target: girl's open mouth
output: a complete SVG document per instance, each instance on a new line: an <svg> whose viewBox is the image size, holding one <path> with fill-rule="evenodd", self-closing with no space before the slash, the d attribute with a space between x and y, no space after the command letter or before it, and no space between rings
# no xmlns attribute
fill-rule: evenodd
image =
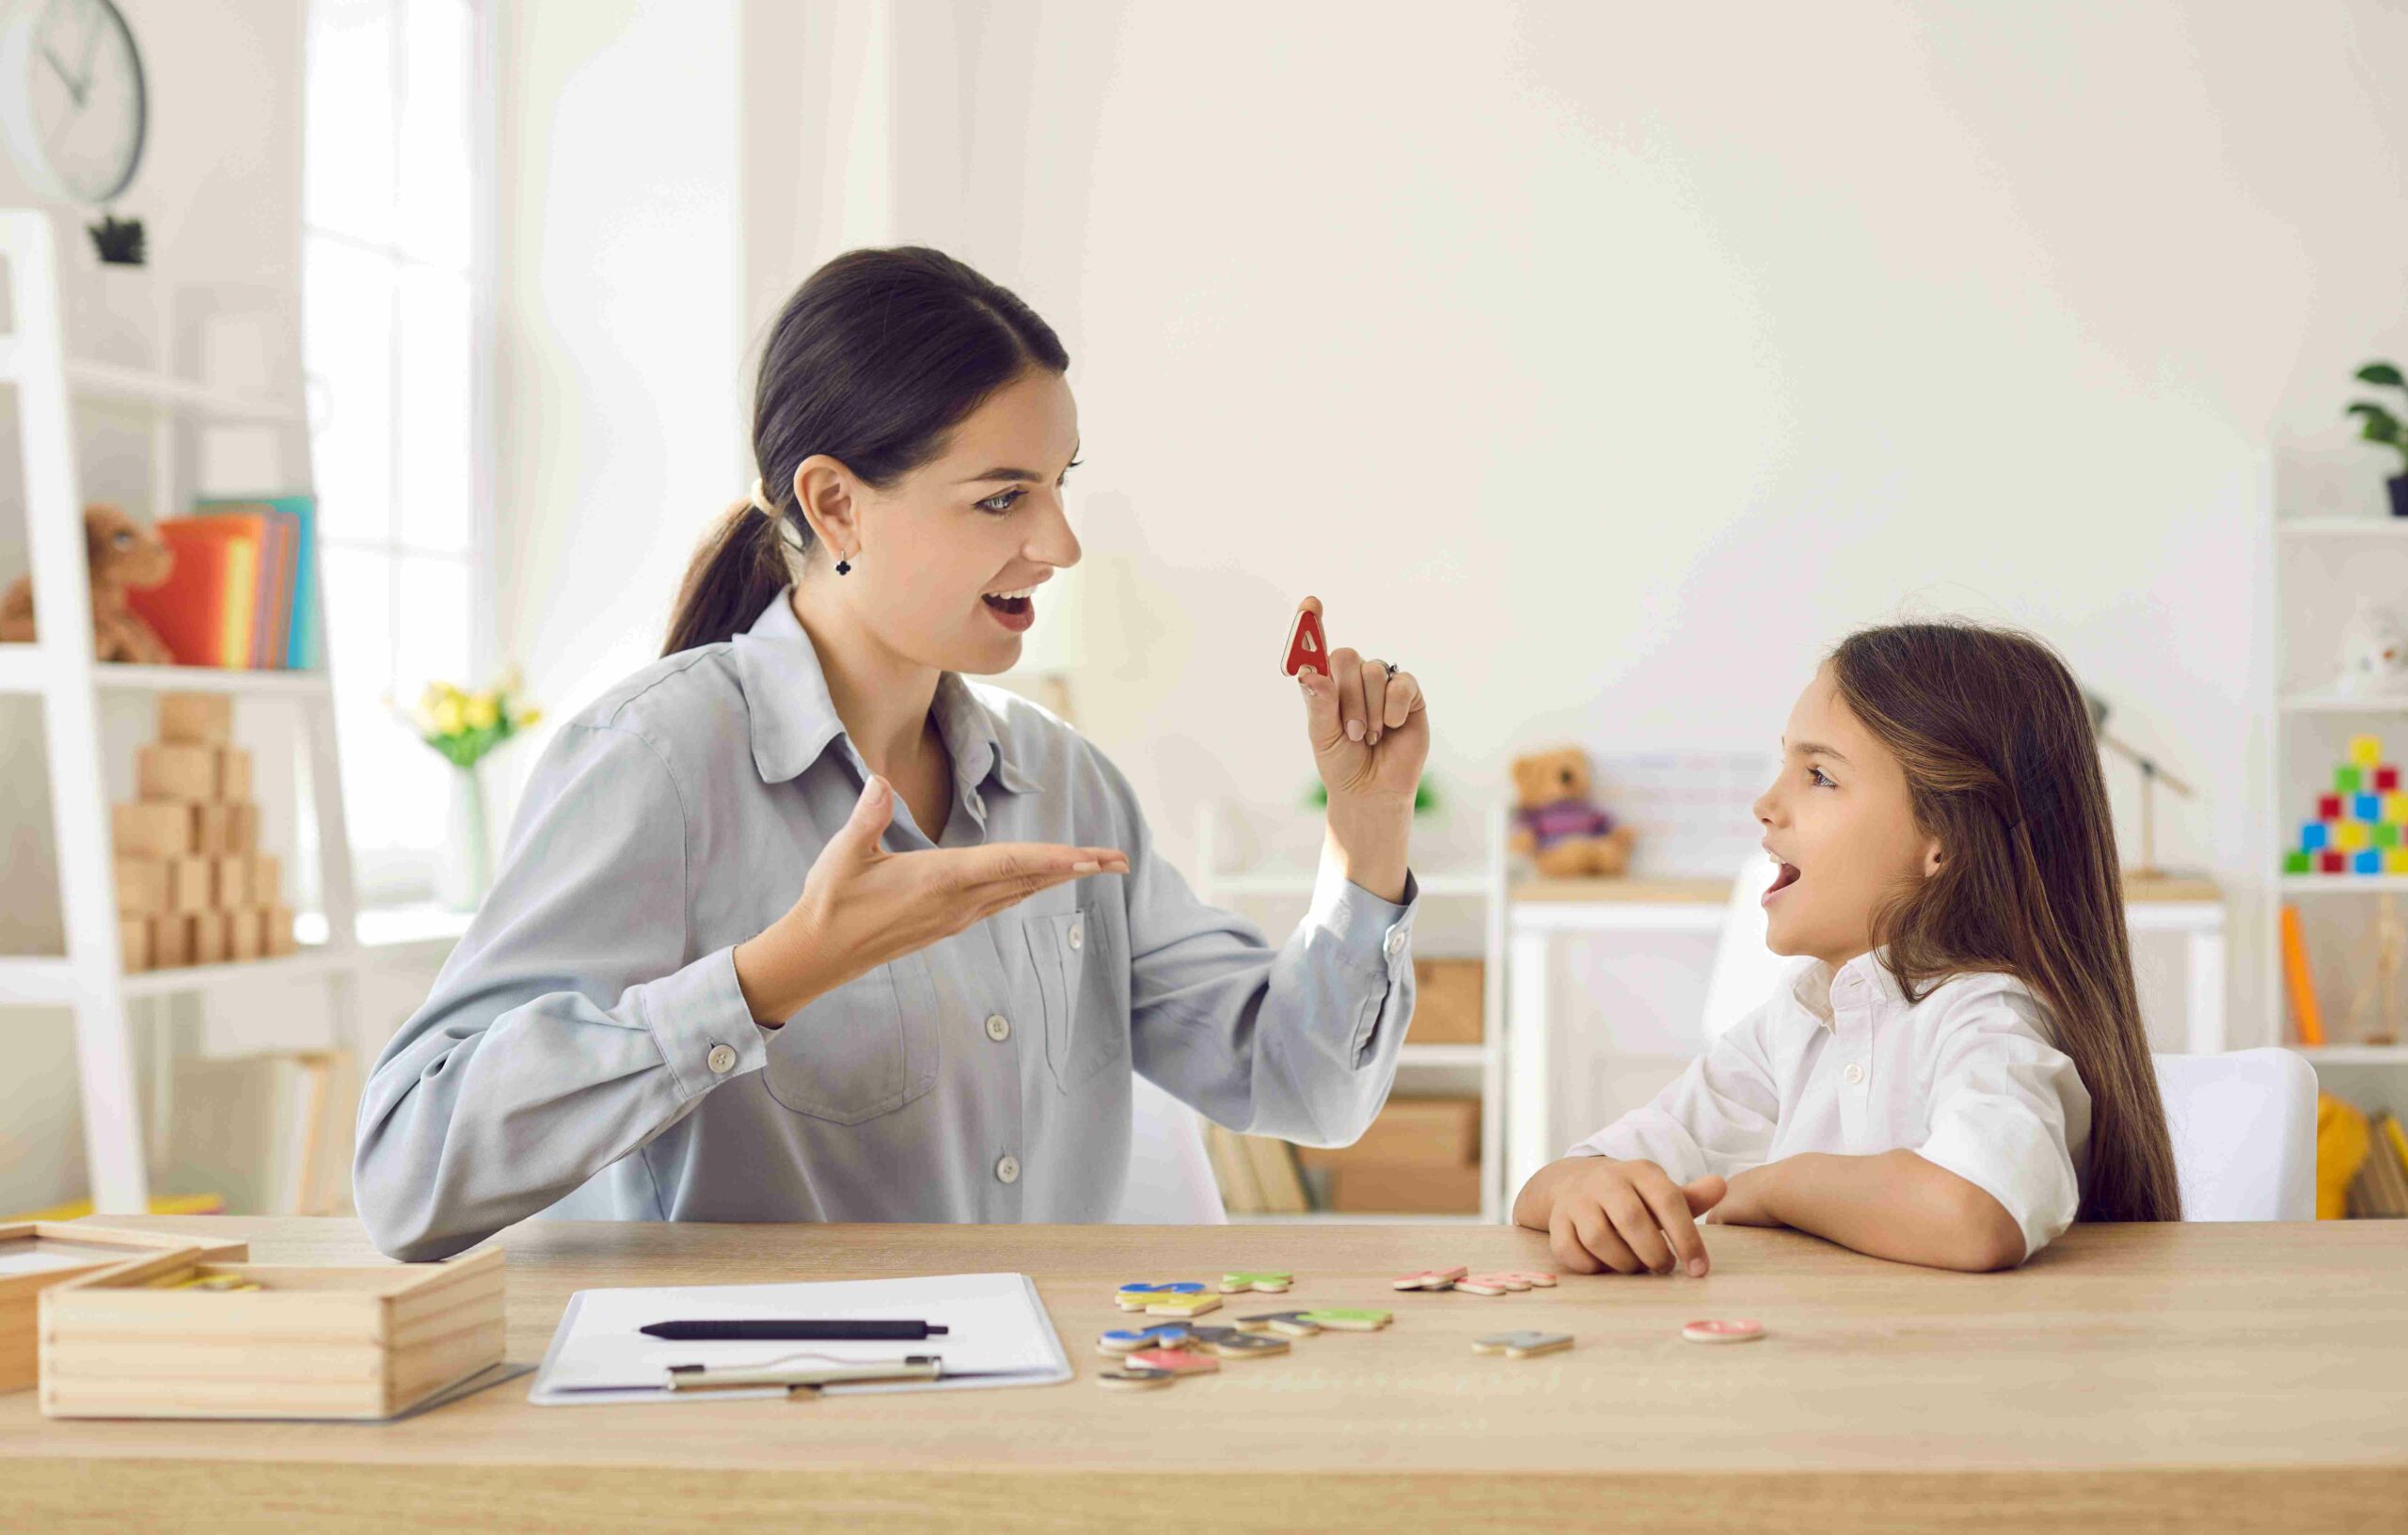
<svg viewBox="0 0 2408 1535"><path fill-rule="evenodd" d="M1026 594L1001 596L990 594L981 597L985 607L1006 628L1014 632L1023 632L1032 625L1034 618L1033 597Z"/></svg>
<svg viewBox="0 0 2408 1535"><path fill-rule="evenodd" d="M1775 879L1761 898L1761 904L1768 906L1780 894L1797 882L1800 876L1800 871L1793 864L1781 862Z"/></svg>

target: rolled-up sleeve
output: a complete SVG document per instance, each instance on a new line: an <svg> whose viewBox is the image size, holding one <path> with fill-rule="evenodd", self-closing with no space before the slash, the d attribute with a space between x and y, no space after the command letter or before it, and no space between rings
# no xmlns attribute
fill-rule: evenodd
<svg viewBox="0 0 2408 1535"><path fill-rule="evenodd" d="M1620 1161L1649 1161L1656 1163L1677 1183L1711 1174L1727 1178L1766 1161L1779 1121L1779 1090L1762 1035L1768 1006L1735 1023L1654 1099L1568 1150L1566 1156L1599 1156Z"/></svg>
<svg viewBox="0 0 2408 1535"><path fill-rule="evenodd" d="M762 1067L767 1048L737 983L732 946L697 956L688 952L688 839L680 795L664 758L637 733L582 723L564 726L533 776L502 875L426 1000L382 1053L362 1093L354 1172L356 1202L372 1239L387 1254L412 1261L445 1258L546 1207L679 1121L711 1089Z"/></svg>
<svg viewBox="0 0 2408 1535"><path fill-rule="evenodd" d="M1324 851L1307 913L1283 945L1274 950L1255 924L1203 903L1156 847L1126 783L1106 766L1133 834L1127 881L1133 1060L1137 1070L1214 1121L1234 1130L1323 1147L1347 1145L1362 1135L1387 1098L1415 1001L1410 935L1418 902L1418 884L1408 871L1402 903L1390 903L1349 880Z"/></svg>
<svg viewBox="0 0 2408 1535"><path fill-rule="evenodd" d="M1935 1041L1928 1132L1916 1154L1984 1190L2004 1209L2024 1234L2026 1260L2068 1227L2078 1213L2080 1196L2075 1156L2087 1143L2091 1101L2072 1060L2050 1042L2032 1005L2020 996L1992 990L1973 997L1951 1013Z"/></svg>

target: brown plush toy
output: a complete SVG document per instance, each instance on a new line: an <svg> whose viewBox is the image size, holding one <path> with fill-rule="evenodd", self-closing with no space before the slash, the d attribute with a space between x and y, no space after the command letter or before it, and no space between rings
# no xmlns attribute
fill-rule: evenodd
<svg viewBox="0 0 2408 1535"><path fill-rule="evenodd" d="M1512 765L1517 799L1511 846L1515 852L1532 858L1541 876L1559 878L1621 875L1628 866L1633 840L1631 831L1592 802L1592 770L1585 753L1577 747L1566 747L1516 759Z"/></svg>
<svg viewBox="0 0 2408 1535"><path fill-rule="evenodd" d="M125 595L129 590L152 588L166 580L173 566L173 553L155 532L112 505L92 505L85 513L96 660L161 665L175 664L172 653L149 623L131 610ZM31 642L38 637L30 577L18 578L0 598L0 641Z"/></svg>

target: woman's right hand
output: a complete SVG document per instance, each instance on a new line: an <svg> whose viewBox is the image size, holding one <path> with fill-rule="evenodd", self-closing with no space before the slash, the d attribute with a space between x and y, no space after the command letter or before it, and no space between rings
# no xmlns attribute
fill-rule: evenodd
<svg viewBox="0 0 2408 1535"><path fill-rule="evenodd" d="M1727 1182L1712 1174L1680 1186L1655 1162L1587 1156L1561 1159L1535 1174L1514 1203L1517 1223L1548 1231L1554 1259L1574 1273L1671 1273L1681 1267L1696 1277L1707 1273L1708 1258L1694 1220L1722 1200Z"/></svg>
<svg viewBox="0 0 2408 1535"><path fill-rule="evenodd" d="M808 872L802 893L790 910L759 935L735 946L737 981L755 1020L774 1028L814 999L883 964L959 932L1047 888L1095 874L1128 874L1128 857L1121 849L1024 843L890 854L879 844L892 815L892 787L873 775L845 826L829 841Z"/></svg>

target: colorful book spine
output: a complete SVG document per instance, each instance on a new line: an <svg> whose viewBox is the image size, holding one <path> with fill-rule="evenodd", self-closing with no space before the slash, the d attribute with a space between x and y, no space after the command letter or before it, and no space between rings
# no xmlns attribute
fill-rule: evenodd
<svg viewBox="0 0 2408 1535"><path fill-rule="evenodd" d="M202 514L270 512L292 519L293 542L281 657L266 663L293 670L319 670L325 664L314 496L303 494L214 499L200 503L196 510Z"/></svg>

